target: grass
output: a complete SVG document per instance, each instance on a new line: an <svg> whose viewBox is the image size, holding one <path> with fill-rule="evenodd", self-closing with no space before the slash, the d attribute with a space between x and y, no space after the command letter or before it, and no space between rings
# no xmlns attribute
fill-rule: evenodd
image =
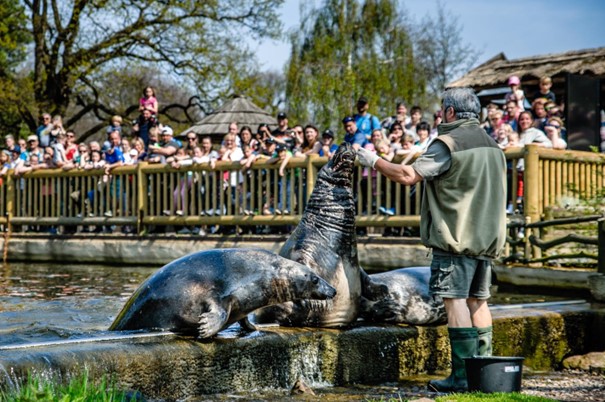
<svg viewBox="0 0 605 402"><path fill-rule="evenodd" d="M526 395L519 393L494 393L490 394L480 393L463 393L461 394L450 394L436 398L435 402L480 402L484 401L503 402L550 402L557 401L554 399ZM368 400L368 402L404 402L404 399L400 398L395 398L375 400Z"/></svg>
<svg viewBox="0 0 605 402"><path fill-rule="evenodd" d="M480 393L464 393L462 394L453 394L436 398L436 402L477 402L481 401L508 402L549 402L556 401L555 399L526 395L519 393L494 393L490 394Z"/></svg>
<svg viewBox="0 0 605 402"><path fill-rule="evenodd" d="M114 389L113 383L109 383L104 376L98 384L94 384L88 377L88 373L86 372L81 375L73 379L67 384L61 384L49 379L44 378L37 374L28 374L27 379L14 389L4 391L0 389L0 401L5 402L46 402L50 401L65 402L122 402L128 400L125 392Z"/></svg>

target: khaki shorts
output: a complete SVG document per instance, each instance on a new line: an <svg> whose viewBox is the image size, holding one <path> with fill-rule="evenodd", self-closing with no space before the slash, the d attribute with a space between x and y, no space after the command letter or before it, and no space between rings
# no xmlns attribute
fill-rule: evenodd
<svg viewBox="0 0 605 402"><path fill-rule="evenodd" d="M431 274L429 286L429 290L431 294L440 296L444 298L465 299L470 297L480 299L488 299L490 295L491 276L492 264L491 260L481 259L466 256L443 254L433 254L431 266Z"/></svg>

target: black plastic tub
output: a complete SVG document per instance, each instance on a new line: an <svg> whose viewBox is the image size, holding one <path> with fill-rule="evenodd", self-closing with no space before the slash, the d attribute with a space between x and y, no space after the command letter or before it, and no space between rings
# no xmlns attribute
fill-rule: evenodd
<svg viewBox="0 0 605 402"><path fill-rule="evenodd" d="M465 358L465 362L468 382L468 391L479 391L484 393L507 392L521 392L521 386L523 357L490 356L492 357L479 357Z"/></svg>

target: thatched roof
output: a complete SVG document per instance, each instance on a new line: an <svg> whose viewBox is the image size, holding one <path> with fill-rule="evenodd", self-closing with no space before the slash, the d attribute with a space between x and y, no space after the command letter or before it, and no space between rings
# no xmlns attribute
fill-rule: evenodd
<svg viewBox="0 0 605 402"><path fill-rule="evenodd" d="M192 131L199 135L222 136L228 133L229 124L236 121L240 128L247 125L255 132L259 124L265 123L274 128L277 124L276 118L271 115L260 108L245 97L240 95L234 95L233 98L214 111L210 113L191 127L182 132L180 136L185 135L187 132Z"/></svg>
<svg viewBox="0 0 605 402"><path fill-rule="evenodd" d="M564 73L569 73L585 75L605 76L605 47L599 48L574 51L556 54L549 54L516 59L508 60L504 53L500 53L469 72L459 79L447 84L451 87L459 87L470 86L477 90L507 85L507 81L510 76L515 75L523 81L534 79L538 79L543 76L548 76L552 77Z"/></svg>

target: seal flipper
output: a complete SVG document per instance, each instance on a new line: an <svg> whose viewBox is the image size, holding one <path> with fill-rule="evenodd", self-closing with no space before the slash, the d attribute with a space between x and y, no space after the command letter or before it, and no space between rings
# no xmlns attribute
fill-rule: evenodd
<svg viewBox="0 0 605 402"><path fill-rule="evenodd" d="M221 306L216 303L209 303L202 314L200 314L198 324L199 324L198 331L199 338L208 338L219 332L226 324L230 313Z"/></svg>
<svg viewBox="0 0 605 402"><path fill-rule="evenodd" d="M258 331L259 327L254 324L249 320L248 316L247 316L237 322L243 330L247 332L251 332Z"/></svg>

